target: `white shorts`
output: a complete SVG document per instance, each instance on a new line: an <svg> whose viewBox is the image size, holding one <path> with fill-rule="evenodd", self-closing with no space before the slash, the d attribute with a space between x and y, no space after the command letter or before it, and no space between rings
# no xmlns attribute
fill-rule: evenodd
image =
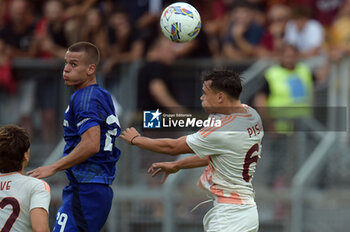
<svg viewBox="0 0 350 232"><path fill-rule="evenodd" d="M256 205L242 205L234 204L214 203L214 207L209 210L206 214L203 219L204 231L207 232L257 232L259 227L258 214Z"/></svg>

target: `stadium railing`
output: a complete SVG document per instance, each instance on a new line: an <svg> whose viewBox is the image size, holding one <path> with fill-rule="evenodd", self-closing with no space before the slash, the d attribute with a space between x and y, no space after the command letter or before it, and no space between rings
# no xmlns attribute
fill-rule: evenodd
<svg viewBox="0 0 350 232"><path fill-rule="evenodd" d="M330 157L338 152L349 152L348 143L349 145L348 117L349 119L348 110L346 110L346 114L336 114L336 110L328 110L328 123L331 128L336 128L339 122L345 122L345 125L338 125L338 127L344 127L346 131L329 131L324 134L318 144L293 178L292 185L292 196L291 205L292 207L290 225L290 231L293 232L312 231L310 224L307 223L307 218L305 212L308 196L314 186L316 181L325 175L320 172L325 170L325 163L332 158ZM333 63L331 66L331 71L328 82L328 107L343 107L347 108L349 105L349 97L350 59L346 58L337 63ZM341 222L343 226L341 230L346 230L350 224L345 221L336 221L330 222L329 217L326 223L333 223L335 224ZM325 224L320 219L318 231L323 231L327 227L321 224ZM338 231L334 227L328 225L329 231Z"/></svg>

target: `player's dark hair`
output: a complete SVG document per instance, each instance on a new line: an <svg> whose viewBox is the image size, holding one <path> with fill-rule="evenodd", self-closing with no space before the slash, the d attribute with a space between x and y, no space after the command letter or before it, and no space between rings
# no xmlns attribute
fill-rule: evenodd
<svg viewBox="0 0 350 232"><path fill-rule="evenodd" d="M221 91L227 94L231 97L235 99L239 99L242 89L241 79L238 73L234 72L235 71L223 70L215 70L205 75L202 79L203 81L207 81L211 80L211 86L210 86L213 90L220 91Z"/></svg>
<svg viewBox="0 0 350 232"><path fill-rule="evenodd" d="M14 125L8 125L0 127L0 173L6 173L13 172L21 170L25 152L27 152L30 146L29 136L26 130L18 126Z"/></svg>
<svg viewBox="0 0 350 232"><path fill-rule="evenodd" d="M96 66L99 64L100 60L100 52L98 48L93 44L88 42L79 42L72 44L68 49L68 51L73 52L85 52L87 55L87 59L90 64L95 64Z"/></svg>

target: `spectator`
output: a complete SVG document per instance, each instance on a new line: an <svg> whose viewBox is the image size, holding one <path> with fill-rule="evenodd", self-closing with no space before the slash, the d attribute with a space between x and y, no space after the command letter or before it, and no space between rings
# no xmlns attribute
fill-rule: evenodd
<svg viewBox="0 0 350 232"><path fill-rule="evenodd" d="M202 27L201 31L207 34L208 39L208 43L212 57L216 58L220 58L221 54L222 46L221 42L224 40L226 29L229 19L229 7L228 3L223 0L207 0L206 5L201 2L193 2L198 4L194 5L199 12L201 12Z"/></svg>
<svg viewBox="0 0 350 232"><path fill-rule="evenodd" d="M11 58L18 57L33 57L33 52L30 48L31 42L33 35L34 24L30 9L29 3L25 0L11 0L9 7L9 22L6 24L4 26L0 32L0 39L5 43L6 47L6 52Z"/></svg>
<svg viewBox="0 0 350 232"><path fill-rule="evenodd" d="M44 12L44 16L36 25L33 46L36 52L36 56L41 59L51 59L56 58L63 59L67 45L68 47L68 39L64 32L63 5L61 1L57 0L49 0L45 3ZM58 98L58 81L61 74L60 72L53 73L48 74L43 72L35 75L41 76L40 80L37 84L36 91L36 98L37 100L36 105L40 111L41 121L41 135L44 142L49 145L53 145L54 140L57 139L56 134L56 105Z"/></svg>
<svg viewBox="0 0 350 232"><path fill-rule="evenodd" d="M64 0L64 18L66 19L65 28L67 35L69 35L69 44L73 44L79 40L79 36L80 30L82 27L83 29L84 17L90 8L93 7L97 0Z"/></svg>
<svg viewBox="0 0 350 232"><path fill-rule="evenodd" d="M245 1L236 1L230 16L231 17L229 26L224 43L223 48L223 53L224 57L234 60L249 58L254 57L255 53L255 49L262 37L263 33L263 28L253 21L253 17L251 5Z"/></svg>
<svg viewBox="0 0 350 232"><path fill-rule="evenodd" d="M99 47L101 54L101 59L105 59L109 56L108 37L108 30L103 18L101 14L97 8L92 8L87 11L87 12L85 16L84 25L81 29L79 39L81 41L86 41L91 43L96 44L97 47Z"/></svg>
<svg viewBox="0 0 350 232"><path fill-rule="evenodd" d="M258 47L257 52L257 57L266 57L277 58L279 54L278 54L283 44L283 38L285 30L285 27L290 15L290 10L289 6L276 4L272 6L269 10L267 15L268 23L267 27Z"/></svg>
<svg viewBox="0 0 350 232"><path fill-rule="evenodd" d="M131 62L140 59L144 54L145 47L145 43L134 28L132 28L131 23L128 16L125 12L119 11L115 11L112 15L110 19L109 34L109 47L111 52L111 56L106 60L102 68L104 74L108 74L112 69L115 66L120 63Z"/></svg>
<svg viewBox="0 0 350 232"><path fill-rule="evenodd" d="M332 23L336 16L338 11L339 11L341 5L344 0L267 0L269 8L275 4L283 4L291 6L298 6L302 7L309 8L311 12L311 17L321 23L324 27L328 28Z"/></svg>
<svg viewBox="0 0 350 232"><path fill-rule="evenodd" d="M345 0L309 0L313 14L313 18L320 22L323 26L327 28L331 25L337 14L342 4Z"/></svg>
<svg viewBox="0 0 350 232"><path fill-rule="evenodd" d="M144 40L146 45L146 50L148 47L156 38L159 27L159 19L161 12L162 6L172 1L164 0L148 0L140 1L120 0L122 8L126 10L130 20L132 28L135 28L138 32L140 37Z"/></svg>
<svg viewBox="0 0 350 232"><path fill-rule="evenodd" d="M144 28L149 26L150 24L154 24L159 18L159 16L161 12L162 6L166 4L172 2L168 0L148 0L140 1L120 0L121 4L123 7L127 12L130 17L131 25L140 28Z"/></svg>
<svg viewBox="0 0 350 232"><path fill-rule="evenodd" d="M5 51L6 46L5 45L4 41L1 41L0 39L0 92L4 90L9 93L15 93L16 89L16 83L13 77L12 73L11 60L6 56Z"/></svg>
<svg viewBox="0 0 350 232"><path fill-rule="evenodd" d="M292 45L286 44L282 46L280 53L281 54L280 63L268 68L265 72L265 83L262 88L255 97L254 104L259 110L263 118L264 126L267 131L278 133L280 136L285 135L289 135L293 129L293 119L299 117L308 116L309 112L307 109L305 112L303 107L307 107L312 105L313 93L313 77L310 69L304 64L297 61L298 53L297 49ZM280 155L285 153L285 147L281 146L277 147L284 150L284 152L280 151ZM277 176L277 175L273 175L273 179Z"/></svg>
<svg viewBox="0 0 350 232"><path fill-rule="evenodd" d="M292 11L292 20L289 21L286 26L285 37L285 42L294 45L299 51L302 58L308 58L320 55L322 46L324 41L324 34L322 25L317 21L311 18L311 13L310 9L304 6L295 6Z"/></svg>
<svg viewBox="0 0 350 232"><path fill-rule="evenodd" d="M349 42L350 34L350 0L344 0L344 2L337 18L332 25L330 29L329 38L330 39L329 44L330 48L329 50L331 59L336 61L346 56L350 55L350 40Z"/></svg>
<svg viewBox="0 0 350 232"><path fill-rule="evenodd" d="M312 106L313 90L313 77L310 69L305 64L298 62L298 49L292 45L284 44L280 51L281 55L279 64L273 66L267 69L265 73L265 84L262 90L257 95L255 99L255 106L281 107L302 106Z"/></svg>
<svg viewBox="0 0 350 232"><path fill-rule="evenodd" d="M4 52L7 62L11 62L12 59L20 57L25 58L33 57L34 51L32 47L31 47L34 30L34 24L29 3L25 0L12 0L9 5L9 20L0 31L0 43L4 44ZM21 125L26 128L29 134L33 134L33 126L31 114L32 114L34 105L34 94L35 84L34 80L30 79L30 74L20 78L18 85L19 85L19 114L18 112L20 123Z"/></svg>
<svg viewBox="0 0 350 232"><path fill-rule="evenodd" d="M266 0L247 0L251 5L251 9L253 13L253 21L259 25L263 27L266 25L266 17L267 7Z"/></svg>
<svg viewBox="0 0 350 232"><path fill-rule="evenodd" d="M267 151L265 154L271 154L266 157L268 165L268 175L267 180L271 180L270 185L277 191L285 188L295 173L293 160L293 154L288 154L291 145L289 138L295 128L294 120L301 117L306 117L310 116L310 111L309 107L312 105L313 93L313 79L311 71L308 66L302 63L298 62L298 50L292 45L284 44L281 49L280 63L268 68L265 73L265 82L264 86L255 97L254 104L262 117L264 125L264 130L272 133L265 134L271 139L267 139L264 146ZM275 220L283 219L286 213L283 209L287 208L277 200L274 205L275 209Z"/></svg>
<svg viewBox="0 0 350 232"><path fill-rule="evenodd" d="M58 0L49 0L45 3L44 10L44 17L36 23L35 34L35 40L34 45L36 49L37 56L48 59L55 57L63 59L65 52L67 46L68 48L68 36L66 36L64 29L65 24L64 23L63 13L64 11L62 2Z"/></svg>
<svg viewBox="0 0 350 232"><path fill-rule="evenodd" d="M112 15L115 10L116 10L117 4L115 0L99 0L98 3L96 7L98 8L103 16L105 21L109 21L108 20Z"/></svg>
<svg viewBox="0 0 350 232"><path fill-rule="evenodd" d="M1 0L0 1L0 29L4 26L5 20L5 14L7 7L7 1Z"/></svg>
<svg viewBox="0 0 350 232"><path fill-rule="evenodd" d="M146 55L146 65L140 70L138 95L138 103L140 108L151 107L162 107L166 108L171 112L187 112L188 110L181 104L178 101L174 96L175 89L171 85L169 69L176 59L182 58L209 57L210 53L208 45L204 33L200 33L194 40L186 43L174 43L168 40L160 31L158 37L154 42Z"/></svg>

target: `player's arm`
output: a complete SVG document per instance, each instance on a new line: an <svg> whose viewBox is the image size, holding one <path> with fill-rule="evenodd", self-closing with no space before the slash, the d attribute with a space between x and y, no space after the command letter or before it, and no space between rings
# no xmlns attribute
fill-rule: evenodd
<svg viewBox="0 0 350 232"><path fill-rule="evenodd" d="M148 150L159 153L167 154L172 155L177 155L187 153L194 153L192 149L187 145L186 140L186 136L181 137L177 139L171 139L167 138L161 139L154 139L142 136L139 133L135 128L131 127L122 132L120 137L131 145L135 145L143 149Z"/></svg>
<svg viewBox="0 0 350 232"><path fill-rule="evenodd" d="M55 174L56 172L70 168L74 166L83 162L98 152L100 148L100 126L93 126L84 132L81 136L81 140L79 144L71 151L71 153L52 164L47 166L40 167L26 173L33 177L39 178L43 178L51 176Z"/></svg>
<svg viewBox="0 0 350 232"><path fill-rule="evenodd" d="M153 163L149 169L148 168L148 173L153 175L151 176L153 177L162 172L164 172L164 175L160 183L164 183L169 174L175 173L182 169L188 169L206 166L209 164L209 156L205 157L206 158L201 158L196 155L187 158L171 162L163 162Z"/></svg>
<svg viewBox="0 0 350 232"><path fill-rule="evenodd" d="M48 232L50 231L48 223L48 215L47 211L43 208L35 208L30 211L30 216L33 232Z"/></svg>

